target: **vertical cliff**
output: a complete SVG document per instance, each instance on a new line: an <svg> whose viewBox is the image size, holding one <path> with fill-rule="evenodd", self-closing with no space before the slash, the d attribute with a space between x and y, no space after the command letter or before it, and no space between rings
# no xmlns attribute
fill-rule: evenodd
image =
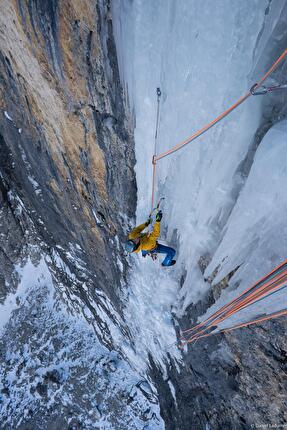
<svg viewBox="0 0 287 430"><path fill-rule="evenodd" d="M135 162L132 123L124 104L117 63L109 1L63 0L2 0L0 22L0 256L1 341L0 390L0 429L91 429L102 428L135 429L150 421L159 423L156 402L150 401L142 388L144 381L114 350L111 330L120 340L125 328L121 318L122 303L119 299L127 266L122 251L122 240L136 207L136 184L133 168Z"/></svg>
<svg viewBox="0 0 287 430"><path fill-rule="evenodd" d="M262 260L272 266L287 254L283 238L281 248L274 247L274 237L285 230L283 217L265 217L270 247L265 245L257 217L245 225L240 196L246 189L264 134L275 123L286 116L286 93L270 97L263 102L253 98L217 129L158 166L158 190L166 196L161 236L177 248L177 265L164 271L160 265L147 259L134 263L130 272L121 244L136 212L137 188L134 171L136 166L139 195L138 214L141 222L147 214L151 185L151 157L154 151L155 89L159 84L162 90L158 151L165 150L224 108L259 77L286 46L286 0L252 0L219 2L215 9L213 0L205 0L206 8L198 1L156 0L2 0L0 19L0 202L0 429L123 430L214 430L245 429L286 425L286 321L280 320L239 331L209 338L182 351L178 346L179 326L186 329L228 293L232 294L262 272ZM135 145L133 138L133 118L124 101L130 102L136 118ZM282 83L287 64L272 77ZM236 242L233 235L240 223L243 239ZM251 186L248 209L257 205ZM284 191L276 190L284 203ZM266 175L266 188L273 177Z"/></svg>
<svg viewBox="0 0 287 430"><path fill-rule="evenodd" d="M67 254L70 244L88 266L93 276L97 273L96 284L117 304L116 295L119 285L119 269L115 259L116 241L112 247L110 241L122 237L125 216L132 217L136 203L136 189L133 171L134 159L131 127L123 104L108 2L64 1L3 1L1 5L1 72L0 91L1 115L0 119L1 157L0 164L2 201L7 212L11 206L12 195L21 199L36 229L38 236L50 247L57 245L62 258L69 265ZM16 240L14 256L19 253L21 232ZM2 253L3 265L9 264L9 258ZM12 216L12 221L17 232L17 220Z"/></svg>
<svg viewBox="0 0 287 430"><path fill-rule="evenodd" d="M209 316L286 258L286 169L283 161L286 136L280 126L264 141L267 130L286 116L286 90L269 95L250 98L220 123L179 151L157 162L157 194L164 197L161 239L177 249L177 264L167 273L151 262L143 261L137 266L132 286L136 299L130 299L129 311L141 306L147 311L139 313L140 321L130 320L130 326L137 341L138 352L149 354L150 371L157 389L166 429L197 430L268 428L286 426L286 318L199 340L183 349L180 361L174 333L188 328ZM261 77L287 47L287 0L236 0L199 2L195 0L120 1L113 2L118 19L117 41L121 55L122 76L128 89L136 115L135 139L139 204L137 210L140 219L144 218L151 193L152 179L150 162L154 153L163 153L190 136L230 106ZM285 309L286 293L283 289L282 297L274 295L236 317L239 323L252 318L252 312L262 316L270 310ZM286 59L279 66L265 85L286 84ZM155 149L154 135L157 110L156 89L160 85L161 92L158 136ZM280 142L276 139L277 133L282 136Z"/></svg>

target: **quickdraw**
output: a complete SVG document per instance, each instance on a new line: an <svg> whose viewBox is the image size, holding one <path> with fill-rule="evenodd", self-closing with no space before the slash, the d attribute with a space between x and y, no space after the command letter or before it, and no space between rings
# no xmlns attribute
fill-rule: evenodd
<svg viewBox="0 0 287 430"><path fill-rule="evenodd" d="M285 84L273 86L268 87L262 86L260 91L256 91L257 85L259 84L255 83L250 89L250 92L253 96L264 95L268 93L270 93L274 91L287 89L287 84Z"/></svg>

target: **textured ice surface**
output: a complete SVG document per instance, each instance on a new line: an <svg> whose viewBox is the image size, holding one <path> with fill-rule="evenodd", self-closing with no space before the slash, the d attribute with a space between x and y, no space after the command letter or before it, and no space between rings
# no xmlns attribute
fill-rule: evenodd
<svg viewBox="0 0 287 430"><path fill-rule="evenodd" d="M175 343L177 342L171 314L171 305L175 302L178 287L177 284L171 275L172 268L162 268L157 261L156 265L149 257L138 257L142 260L134 262L130 283L128 301L125 313L125 317L134 341L136 350L136 356L132 359L136 361L138 369L144 369L145 365L148 361L148 355L151 353L155 361L164 368L166 363L166 355L169 353L179 360L180 354ZM160 269L163 273L158 273Z"/></svg>
<svg viewBox="0 0 287 430"><path fill-rule="evenodd" d="M237 294L267 273L286 257L286 247L287 227L286 223L287 197L284 191L287 183L287 169L286 165L287 153L287 120L278 123L269 130L263 139L256 153L253 165L244 188L230 217L226 227L226 232L222 241L216 252L207 274L211 273L218 261L223 261L220 277L228 273L237 265L241 264L241 268L235 274L232 282L241 281L240 286L236 291ZM250 306L225 322L223 326L230 325L238 321L245 321L259 313L268 313L277 311L287 306L287 293L285 289L262 301L257 305ZM234 291L222 294L220 300L210 309L208 313L212 312L221 305L234 296Z"/></svg>
<svg viewBox="0 0 287 430"><path fill-rule="evenodd" d="M135 265L127 311L130 315L140 350L146 348L156 354L156 340L167 350L172 328L168 309L177 301L178 315L182 314L189 304L197 301L210 286L204 280L198 266L200 256L213 256L209 272L220 264L223 258L228 257L218 274L217 281L240 264L244 263L233 279L241 281L242 288L265 273L267 269L284 258L284 244L285 230L282 212L286 199L286 180L283 164L276 166L280 159L280 149L267 150L265 157L271 157L272 164L264 163L264 144L259 152L249 181L245 188L244 161L252 145L262 114L262 97L249 99L227 118L198 139L180 151L158 162L158 195L165 195L164 215L162 223L164 239L176 246L178 263L168 274L162 271L158 263L141 262ZM272 2L265 0L220 0L216 2L209 0L201 2L190 0L149 0L117 1L113 2L116 35L122 77L128 90L136 121L135 131L138 191L138 222L146 218L150 208L152 171L151 159L154 152L154 139L156 115L156 86L162 89L159 137L156 153L161 153L184 139L222 112L241 96L272 64L278 54L278 41L270 34L277 24L284 1ZM178 292L178 280L186 269L187 275L183 286ZM221 305L227 298L227 293L222 295ZM274 174L281 187L274 184ZM243 188L243 194L236 205L237 199ZM273 133L286 133L277 129ZM245 205L240 204L245 195ZM263 191L259 184L264 183ZM132 313L137 309L136 317Z"/></svg>

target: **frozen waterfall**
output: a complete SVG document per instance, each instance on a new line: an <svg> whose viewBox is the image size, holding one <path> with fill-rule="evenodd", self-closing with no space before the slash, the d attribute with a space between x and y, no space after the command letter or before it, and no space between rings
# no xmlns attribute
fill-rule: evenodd
<svg viewBox="0 0 287 430"><path fill-rule="evenodd" d="M218 125L177 153L158 162L157 196L165 196L164 216L162 224L162 237L177 248L177 266L164 272L158 263L141 260L135 262L130 287L130 295L126 313L137 343L138 351L144 355L150 351L159 362L167 352L180 356L173 343L176 339L171 316L171 309L178 316L182 315L189 304L200 299L211 285L205 282L198 263L203 256L209 263L205 276L209 276L219 267L214 283L219 281L236 267L240 266L221 298L208 312L217 308L268 271L286 257L286 240L287 230L283 220L287 205L286 191L287 172L284 166L285 143L287 133L286 122L278 125L267 134L256 153L253 161L256 133L262 123L265 97L252 97ZM115 28L121 73L135 117L136 169L138 188L138 203L137 222L146 220L150 208L152 169L151 161L154 150L154 140L156 113L156 87L161 87L162 93L159 135L157 153L165 151L188 136L218 115L248 90L280 54L280 44L276 38L284 1L270 2L266 0L219 0L215 5L213 1L173 0L116 0L114 4ZM272 80L284 77L282 67Z"/></svg>

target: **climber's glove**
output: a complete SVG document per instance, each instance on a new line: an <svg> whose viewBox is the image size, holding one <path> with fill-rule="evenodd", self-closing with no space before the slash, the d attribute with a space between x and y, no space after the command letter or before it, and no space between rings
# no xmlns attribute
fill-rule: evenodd
<svg viewBox="0 0 287 430"><path fill-rule="evenodd" d="M160 222L162 218L163 215L161 210L159 211L158 212L156 216L156 222Z"/></svg>
<svg viewBox="0 0 287 430"><path fill-rule="evenodd" d="M146 228L152 221L151 217L149 217L145 224Z"/></svg>

